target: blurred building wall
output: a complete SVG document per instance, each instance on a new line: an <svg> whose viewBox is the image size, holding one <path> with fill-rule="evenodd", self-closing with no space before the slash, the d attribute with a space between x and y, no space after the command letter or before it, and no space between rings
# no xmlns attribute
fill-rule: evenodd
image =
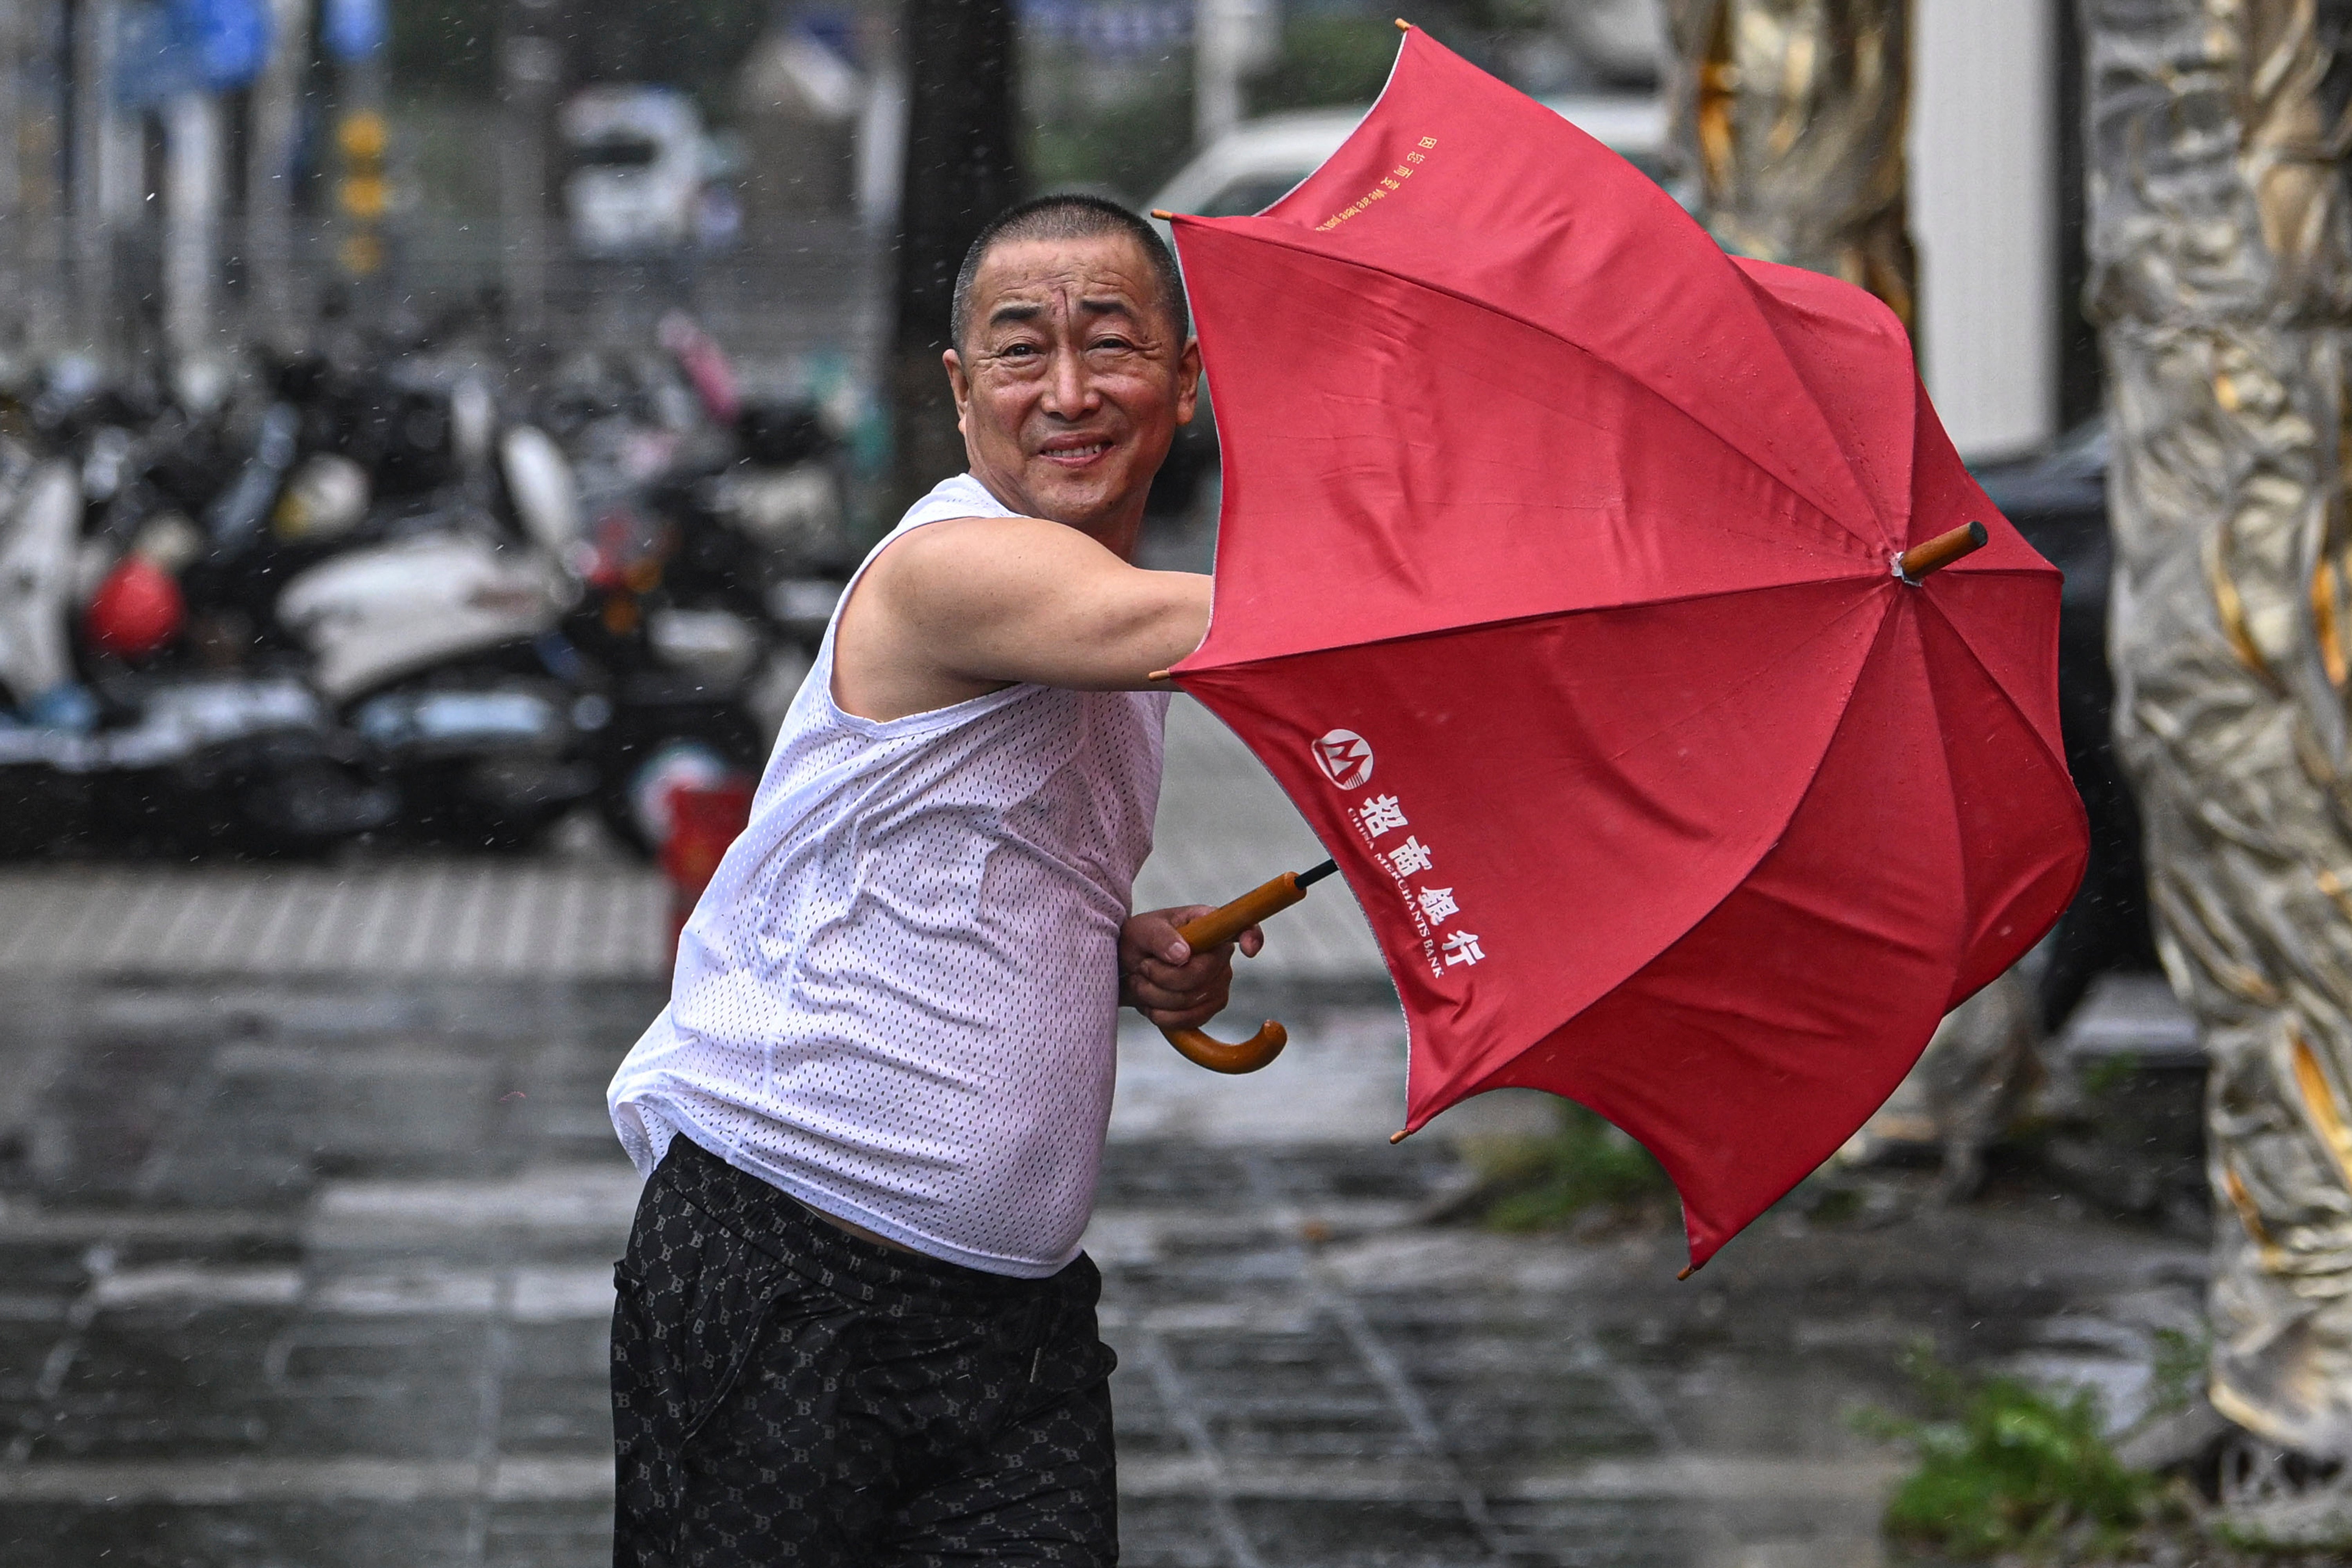
<svg viewBox="0 0 2352 1568"><path fill-rule="evenodd" d="M1912 236L1919 256L1919 346L1929 392L1959 452L1970 460L2015 455L2038 447L2054 436L2057 413L2056 298L2060 275L2057 192L2056 28L2053 0L1916 0L1910 154Z"/></svg>
<svg viewBox="0 0 2352 1568"><path fill-rule="evenodd" d="M856 140L869 86L848 63L822 42L794 28L774 26L756 43L737 80L734 109L745 148L746 243L758 248L787 246L800 222L811 215L845 215L857 205Z"/></svg>

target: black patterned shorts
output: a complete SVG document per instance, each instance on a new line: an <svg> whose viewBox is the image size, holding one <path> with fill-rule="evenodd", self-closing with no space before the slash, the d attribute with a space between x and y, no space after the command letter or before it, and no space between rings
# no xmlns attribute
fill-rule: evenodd
<svg viewBox="0 0 2352 1568"><path fill-rule="evenodd" d="M774 1186L738 1171L679 1136L645 1189L617 1281L611 1375L618 1458L615 1568L730 1568L736 1564L910 1568L973 1563L1111 1565L1118 1559L1108 1376L1116 1358L1097 1334L1097 1271L1084 1256L1049 1279L1013 1279L878 1247L817 1219Z"/></svg>

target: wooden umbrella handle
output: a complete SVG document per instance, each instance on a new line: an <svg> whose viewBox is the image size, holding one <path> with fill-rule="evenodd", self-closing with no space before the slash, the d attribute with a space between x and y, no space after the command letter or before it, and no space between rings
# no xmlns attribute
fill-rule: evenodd
<svg viewBox="0 0 2352 1568"><path fill-rule="evenodd" d="M1162 1035L1176 1050L1196 1065L1219 1073L1236 1075L1256 1071L1271 1063L1287 1045L1287 1030L1277 1021L1268 1019L1254 1036L1244 1041L1231 1043L1220 1042L1199 1028L1161 1027Z"/></svg>
<svg viewBox="0 0 2352 1568"><path fill-rule="evenodd" d="M1980 521L1970 521L1933 538L1895 557L1893 574L1910 585L1917 586L1926 576L1985 546L1989 541L1989 531Z"/></svg>
<svg viewBox="0 0 2352 1568"><path fill-rule="evenodd" d="M1234 940L1244 931L1274 914L1298 903L1306 896L1297 873L1286 872L1238 899L1181 925L1177 933L1195 951ZM1274 1060L1287 1044L1287 1032L1280 1023L1269 1019L1250 1039L1230 1044L1214 1039L1201 1029L1161 1026L1162 1034L1180 1053L1197 1065L1219 1073L1240 1074L1259 1070Z"/></svg>

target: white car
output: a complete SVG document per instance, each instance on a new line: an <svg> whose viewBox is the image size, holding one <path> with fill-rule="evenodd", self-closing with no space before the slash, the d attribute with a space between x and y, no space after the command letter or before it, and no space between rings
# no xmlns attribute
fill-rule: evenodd
<svg viewBox="0 0 2352 1568"><path fill-rule="evenodd" d="M672 89L644 86L606 86L585 89L564 104L559 120L569 171L563 187L574 248L585 256L610 256L678 248L692 241L706 167L706 141L700 112L691 98Z"/></svg>
<svg viewBox="0 0 2352 1568"><path fill-rule="evenodd" d="M1217 138L1185 164L1150 201L1149 207L1205 216L1244 216L1262 211L1293 188L1339 147L1369 110L1370 106L1278 113L1246 121ZM1546 99L1546 105L1663 184L1665 178L1666 116L1663 100L1654 95Z"/></svg>

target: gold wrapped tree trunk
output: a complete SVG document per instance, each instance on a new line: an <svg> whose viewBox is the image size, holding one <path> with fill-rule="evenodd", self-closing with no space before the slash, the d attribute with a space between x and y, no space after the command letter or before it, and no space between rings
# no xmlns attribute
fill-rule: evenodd
<svg viewBox="0 0 2352 1568"><path fill-rule="evenodd" d="M2217 1203L2211 1396L2222 1413L2270 1442L2316 1455L2352 1456L2352 830L2346 775L2345 521L2346 328L2352 316L2344 175L2352 0L2082 0L2090 77L2092 306L2101 324L2111 388L2112 657L2117 685L2116 739L2143 810L2158 942L2172 984L2198 1018L2210 1053L2209 1163Z"/></svg>
<svg viewBox="0 0 2352 1568"><path fill-rule="evenodd" d="M1670 76L1671 119L1684 168L1696 180L1696 215L1728 251L1838 276L1872 290L1916 329L1916 259L1907 231L1905 140L1909 109L1909 0L1664 0L1673 48Z"/></svg>

